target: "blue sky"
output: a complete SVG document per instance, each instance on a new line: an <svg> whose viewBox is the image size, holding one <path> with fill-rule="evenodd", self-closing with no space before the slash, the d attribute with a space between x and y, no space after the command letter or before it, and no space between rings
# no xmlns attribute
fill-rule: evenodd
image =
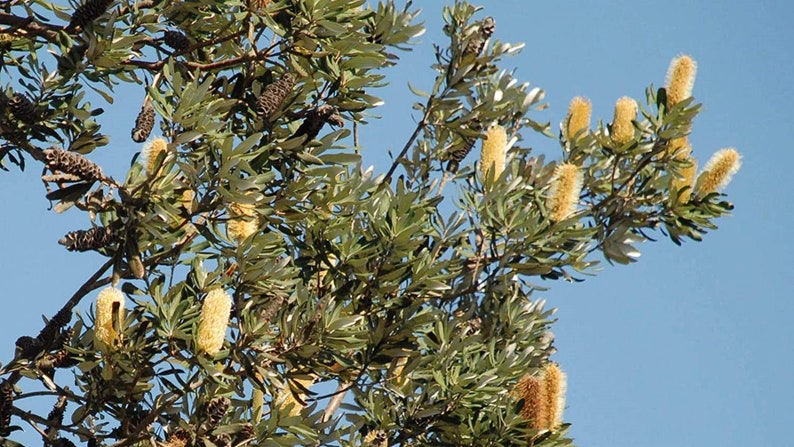
<svg viewBox="0 0 794 447"><path fill-rule="evenodd" d="M789 110L794 100L794 54L793 7L784 2L588 1L532 2L521 0L481 1L497 24L496 36L503 41L528 43L522 54L504 61L503 68L517 68L517 77L544 89L550 108L534 117L540 121L552 121L555 131L573 95L592 99L594 119L610 120L615 99L625 95L642 98L647 84L662 85L670 58L686 52L700 64L693 94L704 105L690 139L701 164L717 149L734 146L744 155L743 167L726 191L736 206L733 216L719 221L720 229L707 235L704 242L677 247L660 235L660 242L643 244L641 261L631 266L610 267L581 284L552 283L541 296L558 310L556 359L570 376L566 420L573 423L571 433L580 447L788 445L794 416L790 406L794 399L794 331L791 327L794 304L790 271L794 266L794 248L787 228L794 219L791 176L794 152L788 137L793 123ZM38 170L31 164L27 172L0 172L0 244L0 281L4 286L5 311L0 314L0 362L9 360L17 336L36 335L42 314L51 315L103 261L98 255L68 253L56 242L65 232L88 225L84 214L49 212ZM431 43L446 43L440 31L441 0L416 1L429 29L412 53L402 55L402 65L386 70L393 84L380 92L386 102L371 132L363 135L366 159L382 171L387 168L386 149L399 150L412 127L408 81L419 87L427 86L434 76L428 67L433 61ZM117 178L122 178L138 145L131 142L128 133L141 99L139 95L120 97L102 126L112 136L110 146L91 155ZM527 134L529 145L556 158L560 153L556 141Z"/></svg>

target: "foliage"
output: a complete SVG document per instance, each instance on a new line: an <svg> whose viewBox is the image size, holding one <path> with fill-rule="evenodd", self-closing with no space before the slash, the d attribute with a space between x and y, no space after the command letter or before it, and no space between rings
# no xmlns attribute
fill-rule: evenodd
<svg viewBox="0 0 794 447"><path fill-rule="evenodd" d="M401 7L388 0L369 6L362 0L102 1L67 6L42 0L10 0L0 9L0 68L5 73L0 98L0 168L26 167L31 158L48 170L42 177L56 213L73 208L87 213L91 228L68 234L62 242L71 250L94 250L108 258L35 337L20 337L15 357L0 370L0 433L9 445L21 422L30 425L51 445L70 445L70 439L95 445L382 445L567 445L566 425L536 429L520 416L522 403L511 391L522 376L543 370L552 352L552 311L530 295L545 281L592 273L598 251L610 262L629 263L637 258L636 244L660 229L677 243L700 236L732 207L716 193L679 197L694 185L679 187L674 178L690 165L669 146L687 134L700 107L692 98L668 106L662 89L648 88L631 140L616 146L603 123L568 140L561 132L562 161L578 168L582 190L566 218L550 219L548 205L557 166L521 145L524 131L552 136L549 125L533 120L533 113L544 108L543 91L520 82L499 65L523 47L499 41L491 18L481 17L476 7L460 1L443 9L448 46L436 46L435 82L428 93L411 87L416 96L417 127L384 175L362 167L358 131L381 101L375 94L387 82L381 68L399 63L398 55L423 31L411 2ZM145 161L133 160L125 180L109 178L89 157L111 141L99 125L106 112L91 101L113 104L121 88L136 87L142 113L131 126L135 142L146 140L156 119L168 147L145 145ZM477 169L468 152L494 125L506 131L510 146L505 170ZM218 327L204 298L222 288L233 299L227 332L221 350L200 348L199 334ZM98 339L94 313L72 312L89 292L119 286L129 303L108 302L96 318L105 332ZM54 409L46 416L27 411L29 397L48 396ZM40 379L45 391L28 391Z"/></svg>

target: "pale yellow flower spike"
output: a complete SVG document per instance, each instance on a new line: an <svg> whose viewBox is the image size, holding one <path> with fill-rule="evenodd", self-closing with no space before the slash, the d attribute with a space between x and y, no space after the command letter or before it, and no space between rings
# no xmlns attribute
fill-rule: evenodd
<svg viewBox="0 0 794 447"><path fill-rule="evenodd" d="M168 148L168 144L165 139L158 137L146 144L142 151L142 156L145 162L145 166L147 173L151 175L155 173L157 167L155 164L159 155L166 152Z"/></svg>
<svg viewBox="0 0 794 447"><path fill-rule="evenodd" d="M553 175L551 187L549 191L549 198L547 206L550 218L553 222L558 222L567 218L570 214L574 212L578 201L582 186L582 173L578 167L569 163L563 163L556 167Z"/></svg>
<svg viewBox="0 0 794 447"><path fill-rule="evenodd" d="M289 383L285 383L285 387L281 390L275 400L275 403L280 411L285 411L288 406L292 405L289 411L289 416L297 416L303 407L303 405L293 393L288 384ZM299 383L302 387L307 388L311 387L315 379L313 376L308 378L295 378L294 380ZM299 399L305 401L306 396L300 394Z"/></svg>
<svg viewBox="0 0 794 447"><path fill-rule="evenodd" d="M219 288L209 292L204 300L202 307L200 321L196 337L196 343L198 351L213 356L219 352L223 345L230 317L232 302L231 295Z"/></svg>
<svg viewBox="0 0 794 447"><path fill-rule="evenodd" d="M567 377L561 370L558 365L551 363L545 368L543 382L545 390L544 395L545 400L544 403L547 425L548 430L555 430L559 428L562 423L562 417L565 405L565 395L567 388Z"/></svg>
<svg viewBox="0 0 794 447"><path fill-rule="evenodd" d="M586 98L577 96L572 99L570 103L567 116L565 121L564 132L565 138L570 141L581 131L589 130L592 108L590 100Z"/></svg>
<svg viewBox="0 0 794 447"><path fill-rule="evenodd" d="M113 348L116 340L119 338L119 329L124 320L125 299L121 291L114 287L109 287L102 290L97 297L96 306L95 335L96 340L104 347L109 348Z"/></svg>
<svg viewBox="0 0 794 447"><path fill-rule="evenodd" d="M507 137L506 131L504 127L497 125L493 125L487 129L482 145L481 162L480 168L482 172L483 178L487 178L491 170L493 170L493 179L498 178L504 170L506 161Z"/></svg>
<svg viewBox="0 0 794 447"><path fill-rule="evenodd" d="M698 178L697 185L697 189L698 195L703 196L713 192L719 191L725 188L731 180L732 176L737 173L741 166L741 155L733 148L726 148L716 152L706 164L703 171Z"/></svg>
<svg viewBox="0 0 794 447"><path fill-rule="evenodd" d="M254 204L242 203L233 203L228 206L229 218L227 225L227 234L229 238L234 239L240 244L247 238L253 234L258 230L259 224L256 213L256 208Z"/></svg>
<svg viewBox="0 0 794 447"><path fill-rule="evenodd" d="M546 388L540 378L528 373L524 375L514 387L512 394L524 401L519 414L530 423L530 427L537 430L543 430L549 425L544 411L545 394Z"/></svg>
<svg viewBox="0 0 794 447"><path fill-rule="evenodd" d="M681 160L687 158L691 152L691 147L687 135L682 137L676 138L671 139L667 144L667 149L668 153L672 154L675 159Z"/></svg>
<svg viewBox="0 0 794 447"><path fill-rule="evenodd" d="M695 182L697 171L697 160L692 156L686 158L690 162L690 166L684 168L679 171L678 175L674 175L672 184L675 190L680 191L688 186L687 190L681 193L678 198L678 203L686 203L690 201L692 190L695 186Z"/></svg>
<svg viewBox="0 0 794 447"><path fill-rule="evenodd" d="M692 92L696 76L697 66L696 62L689 55L681 55L672 60L668 69L666 80L667 100L667 106L670 107L690 97Z"/></svg>
<svg viewBox="0 0 794 447"><path fill-rule="evenodd" d="M637 103L633 98L627 97L621 97L616 103L614 113L614 117L611 130L611 137L617 146L622 146L630 141L634 140L634 128L632 121L637 119L638 107Z"/></svg>

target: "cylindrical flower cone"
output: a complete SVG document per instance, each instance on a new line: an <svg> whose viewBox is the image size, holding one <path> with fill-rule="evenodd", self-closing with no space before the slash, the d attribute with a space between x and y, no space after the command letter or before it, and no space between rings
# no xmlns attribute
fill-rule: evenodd
<svg viewBox="0 0 794 447"><path fill-rule="evenodd" d="M159 156L166 153L168 149L168 144L165 139L158 137L146 144L143 149L142 153L142 157L145 163L146 172L150 175L154 175L160 167L156 165Z"/></svg>
<svg viewBox="0 0 794 447"><path fill-rule="evenodd" d="M531 428L541 431L548 425L547 420L547 416L544 411L545 394L546 389L541 378L528 373L522 377L513 389L512 394L523 401L520 411L520 415L529 422Z"/></svg>
<svg viewBox="0 0 794 447"><path fill-rule="evenodd" d="M482 145L481 164L482 175L484 179L488 178L492 171L494 179L498 178L504 170L506 162L507 136L505 128L498 125L493 125L487 129Z"/></svg>
<svg viewBox="0 0 794 447"><path fill-rule="evenodd" d="M616 102L611 131L611 137L615 144L619 148L634 139L634 126L632 121L636 119L638 111L637 103L633 98L627 97L622 97Z"/></svg>
<svg viewBox="0 0 794 447"><path fill-rule="evenodd" d="M563 126L563 133L566 139L571 141L578 137L581 138L590 127L590 123L592 108L590 100L586 98L577 96L572 99L569 106L568 113Z"/></svg>
<svg viewBox="0 0 794 447"><path fill-rule="evenodd" d="M672 60L668 69L666 81L667 107L671 107L676 104L690 97L692 92L696 76L697 66L696 62L689 56L685 55L681 55Z"/></svg>
<svg viewBox="0 0 794 447"><path fill-rule="evenodd" d="M120 336L120 331L124 322L125 308L125 299L121 291L114 287L109 287L102 290L97 297L96 305L95 338L102 348L112 349Z"/></svg>
<svg viewBox="0 0 794 447"><path fill-rule="evenodd" d="M227 223L227 233L228 237L235 240L239 243L241 243L258 230L259 224L257 217L255 204L245 203L231 203L228 208L229 220Z"/></svg>
<svg viewBox="0 0 794 447"><path fill-rule="evenodd" d="M550 221L558 222L566 218L575 211L579 198L582 187L582 174L579 168L575 165L568 163L564 163L556 166L550 187L547 205Z"/></svg>
<svg viewBox="0 0 794 447"><path fill-rule="evenodd" d="M214 289L207 294L202 306L200 321L196 338L196 343L198 351L213 356L219 352L222 347L224 342L229 321L232 303L232 298L228 293L221 289Z"/></svg>
<svg viewBox="0 0 794 447"><path fill-rule="evenodd" d="M733 148L726 148L716 152L706 164L703 171L698 178L697 183L697 192L699 196L704 196L710 193L720 191L728 185L734 174L741 168L741 155Z"/></svg>
<svg viewBox="0 0 794 447"><path fill-rule="evenodd" d="M543 394L544 400L544 404L547 426L548 430L555 430L559 428L562 423L562 417L565 405L565 395L567 388L567 380L566 376L561 370L558 365L554 363L550 363L545 369L543 377L543 383L545 390Z"/></svg>

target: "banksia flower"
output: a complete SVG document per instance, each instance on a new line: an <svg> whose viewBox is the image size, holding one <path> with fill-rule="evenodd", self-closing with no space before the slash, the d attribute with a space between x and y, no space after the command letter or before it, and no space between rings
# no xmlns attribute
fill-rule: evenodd
<svg viewBox="0 0 794 447"><path fill-rule="evenodd" d="M88 230L79 230L67 233L58 243L65 246L68 251L81 251L96 250L107 246L114 242L115 236L115 232L107 227L94 227Z"/></svg>
<svg viewBox="0 0 794 447"><path fill-rule="evenodd" d="M591 116L592 106L590 100L586 98L577 96L572 99L570 103L567 116L564 123L564 135L567 140L571 141L581 132L585 132L589 129Z"/></svg>
<svg viewBox="0 0 794 447"><path fill-rule="evenodd" d="M710 193L719 191L725 188L731 180L732 176L741 168L741 155L733 148L727 148L718 151L711 157L704 167L703 171L698 178L697 183L697 192L699 196L704 196Z"/></svg>
<svg viewBox="0 0 794 447"><path fill-rule="evenodd" d="M688 157L691 152L691 148L687 135L682 137L674 138L668 141L666 149L668 153L672 155L675 158L680 160Z"/></svg>
<svg viewBox="0 0 794 447"><path fill-rule="evenodd" d="M163 445L163 447L185 447L189 444L190 436L188 432L184 429L180 427L176 429L173 433L169 435L166 441Z"/></svg>
<svg viewBox="0 0 794 447"><path fill-rule="evenodd" d="M541 378L528 373L523 376L515 386L512 393L514 395L523 401L520 410L520 415L525 419L530 421L530 427L536 430L542 430L547 426L547 422L544 411L544 403L546 402L545 393L546 389Z"/></svg>
<svg viewBox="0 0 794 447"><path fill-rule="evenodd" d="M546 428L550 430L555 430L559 428L562 422L562 417L565 405L565 395L567 388L567 380L566 376L561 370L558 365L554 363L550 363L544 370L543 379L543 385L545 389L543 393L545 419L547 424Z"/></svg>
<svg viewBox="0 0 794 447"><path fill-rule="evenodd" d="M168 149L168 144L165 139L158 137L145 145L142 151L142 155L144 159L146 171L149 175L153 175L157 170L156 162L160 154L165 154Z"/></svg>
<svg viewBox="0 0 794 447"><path fill-rule="evenodd" d="M493 179L498 178L504 170L506 161L507 140L507 136L505 128L499 125L492 125L487 130L482 144L481 163L481 169L483 178L487 178L493 171Z"/></svg>
<svg viewBox="0 0 794 447"><path fill-rule="evenodd" d="M371 430L363 439L363 445L367 447L384 447L388 446L388 437L387 433L383 430Z"/></svg>
<svg viewBox="0 0 794 447"><path fill-rule="evenodd" d="M119 332L124 321L125 299L121 291L114 287L109 287L102 290L97 297L96 305L95 338L102 346L110 348L114 346L114 342L119 339Z"/></svg>
<svg viewBox="0 0 794 447"><path fill-rule="evenodd" d="M185 51L190 45L190 41L183 33L176 31L169 30L164 32L163 41L166 45L178 52Z"/></svg>
<svg viewBox="0 0 794 447"><path fill-rule="evenodd" d="M222 289L218 288L209 292L203 302L201 313L201 317L196 338L196 342L198 351L213 356L219 352L223 345L230 316L232 301L232 297Z"/></svg>
<svg viewBox="0 0 794 447"><path fill-rule="evenodd" d="M449 160L446 169L447 172L456 173L461 162L471 151L476 141L476 138L463 137L463 143L458 147L449 153Z"/></svg>
<svg viewBox="0 0 794 447"><path fill-rule="evenodd" d="M297 397L286 382L284 387L275 398L275 404L282 412L287 410L287 407L290 407L288 415L290 416L294 416L298 415L305 404L303 402L306 397L301 391ZM301 385L304 388L309 388L314 382L314 377L310 377L306 378L295 378L294 381Z"/></svg>
<svg viewBox="0 0 794 447"><path fill-rule="evenodd" d="M155 111L152 105L147 100L142 107L136 119L134 128L132 129L131 136L134 142L144 142L149 136L153 128L155 119Z"/></svg>
<svg viewBox="0 0 794 447"><path fill-rule="evenodd" d="M222 396L220 397L216 397L207 404L206 411L205 426L207 431L212 431L218 426L228 410L232 402L226 397Z"/></svg>
<svg viewBox="0 0 794 447"><path fill-rule="evenodd" d="M666 80L667 107L669 108L682 101L690 97L691 95L695 80L697 68L696 62L689 56L682 55L672 60L668 69Z"/></svg>
<svg viewBox="0 0 794 447"><path fill-rule="evenodd" d="M563 163L556 167L552 178L547 205L550 221L558 222L567 218L570 214L574 212L578 201L582 186L582 173L578 167L569 163Z"/></svg>
<svg viewBox="0 0 794 447"><path fill-rule="evenodd" d="M74 175L85 181L101 181L104 177L100 167L80 154L73 152L64 150L54 146L43 151L46 164L48 169L54 172L57 171Z"/></svg>
<svg viewBox="0 0 794 447"><path fill-rule="evenodd" d="M235 203L230 204L228 208L229 219L227 223L227 236L241 243L258 230L259 226L255 205L248 203Z"/></svg>
<svg viewBox="0 0 794 447"><path fill-rule="evenodd" d="M325 123L329 123L341 127L345 126L343 118L338 112L338 108L328 105L322 105L309 111L301 125L291 138L295 138L301 136L306 136L305 141L310 141L316 138Z"/></svg>
<svg viewBox="0 0 794 447"><path fill-rule="evenodd" d="M26 124L31 124L35 122L36 118L36 112L34 104L24 95L16 92L8 103L8 108L15 119Z"/></svg>
<svg viewBox="0 0 794 447"><path fill-rule="evenodd" d="M623 97L616 102L611 130L611 137L615 144L619 147L634 139L634 128L632 121L636 119L638 111L637 101L629 97Z"/></svg>
<svg viewBox="0 0 794 447"><path fill-rule="evenodd" d="M672 185L674 190L679 192L677 200L678 203L685 203L689 201L691 196L692 190L694 188L697 171L697 161L691 156L685 159L690 163L689 166L683 167L677 174L673 173Z"/></svg>
<svg viewBox="0 0 794 447"><path fill-rule="evenodd" d="M290 73L285 73L280 79L268 85L257 100L256 111L257 115L265 121L269 121L274 113L280 108L286 98L293 89L296 81L295 77Z"/></svg>
<svg viewBox="0 0 794 447"><path fill-rule="evenodd" d="M87 24L92 22L104 14L107 10L112 2L112 0L88 0L76 9L71 18L68 28L72 29L85 26Z"/></svg>

